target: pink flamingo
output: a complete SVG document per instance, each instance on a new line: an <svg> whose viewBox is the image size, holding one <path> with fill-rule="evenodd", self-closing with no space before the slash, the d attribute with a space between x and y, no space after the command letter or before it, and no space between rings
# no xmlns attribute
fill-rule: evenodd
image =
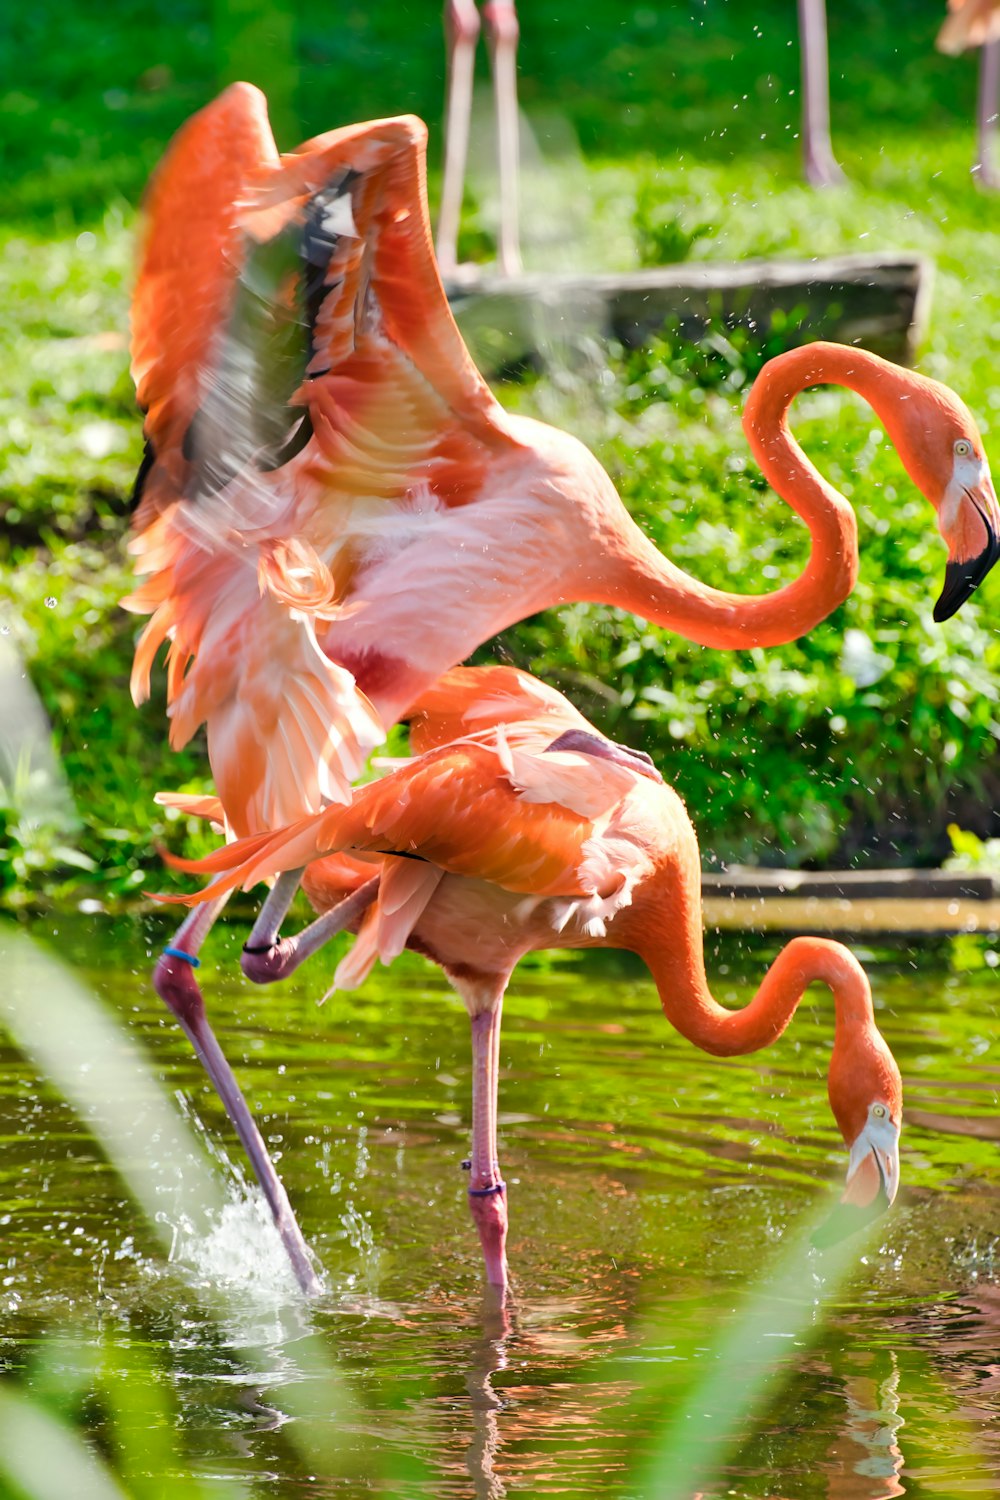
<svg viewBox="0 0 1000 1500"><path fill-rule="evenodd" d="M131 549L139 572L150 575L124 604L151 617L136 646L132 695L143 702L158 649L166 643L171 744L180 747L205 723L212 769L230 827L240 835L276 826L348 795L368 751L423 690L483 641L533 612L577 599L613 604L707 646L728 650L776 644L802 636L848 596L858 572L856 522L850 506L811 464L788 430L789 407L804 387L833 382L856 390L880 416L908 472L935 510L949 559L935 618L948 619L981 581L997 557L1000 515L980 435L967 408L947 387L855 348L817 342L769 361L746 400L743 427L763 474L809 526L813 550L801 576L771 594L749 596L708 588L662 556L630 517L605 470L579 441L545 424L505 413L475 369L452 319L433 258L424 191L424 128L411 117L348 127L278 157L258 90L236 84L184 126L150 186L146 235L133 306L133 365L147 438Z"/></svg>
<svg viewBox="0 0 1000 1500"><path fill-rule="evenodd" d="M798 0L802 102L802 134L804 165L807 181L815 187L835 186L845 181L844 174L834 155L830 132L829 77L826 0Z"/></svg>
<svg viewBox="0 0 1000 1500"><path fill-rule="evenodd" d="M937 37L937 46L943 53L956 54L974 47L981 48L977 105L977 156L978 182L981 187L992 189L1000 188L1000 168L996 160L997 111L1000 92L1000 0L949 0L949 15Z"/></svg>
<svg viewBox="0 0 1000 1500"><path fill-rule="evenodd" d="M507 1195L498 1160L497 1123L500 1024L503 998L514 968L524 953L551 948L624 947L641 955L655 979L666 1018L691 1042L715 1056L741 1055L769 1045L784 1031L809 983L824 982L833 993L836 1022L829 1072L829 1101L850 1154L844 1205L823 1239L824 1244L891 1203L898 1187L901 1084L896 1064L874 1021L868 978L846 947L820 938L796 938L783 949L745 1009L731 1013L712 999L704 967L698 842L683 805L646 756L600 736L557 692L511 668L451 671L415 708L411 731L417 757L376 782L357 788L350 807L334 806L287 828L231 844L200 862L171 861L188 869L221 874L215 886L182 902L212 902L219 891L281 873L244 949L243 971L260 983L284 977L337 931L357 930L356 945L337 971L335 986L358 985L378 957L387 964L406 946L438 962L470 1013L473 1049L472 1142L469 1197L490 1284L506 1287ZM304 1290L316 1289L304 1242L245 1104L228 1069L215 1081L250 1153ZM280 925L304 869L306 892L321 915L298 936L279 939ZM195 1043L209 1054L207 1023Z"/></svg>
<svg viewBox="0 0 1000 1500"><path fill-rule="evenodd" d="M1000 168L995 161L998 99L1000 92L1000 0L948 0L949 14L936 40L939 50L953 55L974 47L981 47L977 112L977 158L978 182L983 188L1000 188ZM807 181L820 188L843 183L844 175L834 156L830 134L829 77L827 38L826 0L798 0L803 108L802 113L803 152Z"/></svg>

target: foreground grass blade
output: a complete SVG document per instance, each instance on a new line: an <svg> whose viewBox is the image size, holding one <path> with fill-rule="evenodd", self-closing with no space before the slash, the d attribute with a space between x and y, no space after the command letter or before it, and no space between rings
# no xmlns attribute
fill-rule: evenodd
<svg viewBox="0 0 1000 1500"><path fill-rule="evenodd" d="M829 1209L825 1209L802 1226L785 1245L780 1258L765 1280L756 1285L727 1328L720 1330L706 1363L711 1367L651 1443L652 1454L641 1476L640 1494L660 1500L688 1500L700 1492L716 1494L728 1462L742 1441L753 1433L753 1419L781 1386L791 1350L813 1339L824 1318L824 1308L830 1305L856 1267L866 1245L886 1224L873 1225L868 1234L854 1236L821 1253L811 1247L811 1238ZM654 1393L647 1388L644 1401Z"/></svg>
<svg viewBox="0 0 1000 1500"><path fill-rule="evenodd" d="M133 1040L108 1014L98 999L49 953L11 925L0 930L0 959L6 982L0 1005L0 1019L13 1039L78 1112L113 1164L169 1254L173 1235L165 1210L198 1224L218 1217L224 1202L222 1190L195 1135L185 1125Z"/></svg>
<svg viewBox="0 0 1000 1500"><path fill-rule="evenodd" d="M30 1500L105 1500L130 1500L108 1469L99 1461L79 1434L49 1411L6 1385L0 1385L0 1480L5 1479Z"/></svg>

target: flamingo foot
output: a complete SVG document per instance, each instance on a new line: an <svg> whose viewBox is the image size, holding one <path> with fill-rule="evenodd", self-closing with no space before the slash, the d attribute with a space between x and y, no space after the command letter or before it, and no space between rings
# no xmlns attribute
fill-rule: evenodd
<svg viewBox="0 0 1000 1500"><path fill-rule="evenodd" d="M827 188L843 185L846 181L846 175L831 153L818 151L807 151L804 166L806 178L810 185L817 188Z"/></svg>
<svg viewBox="0 0 1000 1500"><path fill-rule="evenodd" d="M493 1286L505 1291L508 1284L508 1276L505 1250L508 1224L506 1186L501 1182L488 1189L471 1189L469 1193L470 1209L477 1228L486 1266L487 1281Z"/></svg>
<svg viewBox="0 0 1000 1500"><path fill-rule="evenodd" d="M333 936L360 921L377 895L380 878L376 875L295 935L279 939L277 932L299 882L301 871L292 871L281 876L267 899L241 955L241 968L246 977L256 984L268 984L284 978L293 972Z"/></svg>

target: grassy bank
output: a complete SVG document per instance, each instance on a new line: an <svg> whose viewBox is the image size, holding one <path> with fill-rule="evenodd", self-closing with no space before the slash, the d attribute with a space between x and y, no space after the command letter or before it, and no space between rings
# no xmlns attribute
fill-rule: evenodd
<svg viewBox="0 0 1000 1500"><path fill-rule="evenodd" d="M437 6L254 8L116 4L97 15L44 2L7 20L0 61L6 83L0 349L0 517L0 648L24 664L47 710L77 811L41 792L28 762L6 770L0 819L0 884L11 901L42 889L121 895L158 879L152 841L182 842L190 830L163 822L149 800L157 787L203 784L208 773L199 744L177 757L167 752L161 700L134 711L126 682L136 622L116 608L129 583L123 542L127 496L140 448L124 344L134 210L143 182L173 129L231 75L250 75L276 98L281 144L345 120L414 109L436 126L443 92ZM953 384L973 407L997 456L1000 205L981 196L971 175L974 64L932 52L940 6L921 0L904 19L872 0L847 0L830 15L835 137L850 185L821 198L800 185L793 7L777 1L629 7L589 0L568 12L550 1L524 8L521 93L537 146L526 184L528 263L540 267L634 265L650 224L700 259L912 248L937 262L933 316L920 368ZM724 859L936 858L948 821L995 833L998 646L992 623L995 580L947 627L930 623L945 561L928 506L914 492L868 410L848 394L821 391L797 403L797 433L827 475L854 503L861 519L863 578L850 601L806 640L777 651L728 655L702 650L608 610L581 607L529 621L494 647L560 683L605 727L652 752L688 799L708 852ZM746 459L738 412L756 354L722 344L701 355L667 341L640 356L598 353L591 364L500 392L505 403L571 427L596 450L663 551L707 582L756 592L792 576L806 556L803 533ZM467 249L486 254L491 239L491 178L484 168L466 219Z"/></svg>

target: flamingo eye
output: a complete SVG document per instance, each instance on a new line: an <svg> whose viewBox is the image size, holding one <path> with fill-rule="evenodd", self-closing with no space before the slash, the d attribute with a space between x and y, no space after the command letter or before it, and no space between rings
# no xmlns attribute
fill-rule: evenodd
<svg viewBox="0 0 1000 1500"><path fill-rule="evenodd" d="M884 1118L886 1115L886 1108L881 1104L877 1104L873 1106L872 1112L874 1117L880 1119Z"/></svg>
<svg viewBox="0 0 1000 1500"><path fill-rule="evenodd" d="M957 457L967 457L971 456L973 451L971 443L967 440L963 439L955 440L954 447L954 452Z"/></svg>

